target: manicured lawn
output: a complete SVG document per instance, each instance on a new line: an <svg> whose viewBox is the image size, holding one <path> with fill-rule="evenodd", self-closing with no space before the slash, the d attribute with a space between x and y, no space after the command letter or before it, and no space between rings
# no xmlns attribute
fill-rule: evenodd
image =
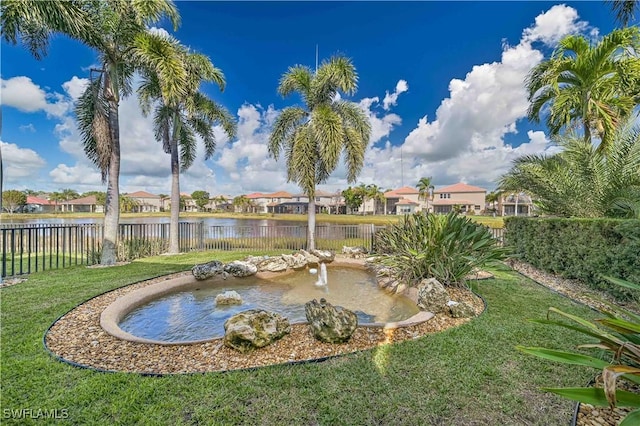
<svg viewBox="0 0 640 426"><path fill-rule="evenodd" d="M568 349L582 342L582 337L573 333L528 322L527 318L543 318L549 305L590 318L594 313L511 272L497 271L497 279L478 283L476 290L487 300L488 308L483 315L464 326L415 340L346 356L322 363L271 367L250 371L159 377L144 377L133 374L98 373L57 362L47 354L42 343L43 334L53 321L79 303L102 292L147 278L190 268L193 264L213 259L228 261L246 254L223 252L154 257L118 267L90 269L79 267L33 274L27 282L1 289L1 386L2 424L24 424L24 419L10 420L6 410L66 409L69 424L337 424L478 425L569 424L572 407L571 402L540 392L540 386L576 386L585 384L595 371L547 362L516 352L514 345L545 346Z"/></svg>

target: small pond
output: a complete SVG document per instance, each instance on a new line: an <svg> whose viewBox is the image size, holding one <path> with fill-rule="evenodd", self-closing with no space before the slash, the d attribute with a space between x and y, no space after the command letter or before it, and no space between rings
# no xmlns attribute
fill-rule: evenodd
<svg viewBox="0 0 640 426"><path fill-rule="evenodd" d="M329 267L327 273L327 286L317 286L318 276L305 271L287 274L268 280L252 277L222 281L203 281L188 291L180 291L162 296L131 311L119 322L119 327L124 331L141 338L169 342L184 342L224 337L224 322L235 314L248 309L263 309L279 313L288 318L291 323L306 322L304 304L310 300L324 298L332 304L352 310L357 314L359 323L382 323L406 320L420 311L415 303L405 296L391 295L378 288L375 277L364 269L344 267ZM234 290L241 295L244 304L238 305L216 306L215 297L222 292Z"/></svg>

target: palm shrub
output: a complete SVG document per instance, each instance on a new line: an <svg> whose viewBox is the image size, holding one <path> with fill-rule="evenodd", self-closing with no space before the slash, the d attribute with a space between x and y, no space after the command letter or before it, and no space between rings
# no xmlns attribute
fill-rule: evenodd
<svg viewBox="0 0 640 426"><path fill-rule="evenodd" d="M516 346L518 350L541 358L564 363L601 369L603 387L551 388L542 389L557 394L572 400L597 406L608 406L612 408L618 406L635 408L620 424L620 426L636 425L640 423L640 395L618 388L619 378L636 385L640 385L640 315L623 308L605 302L609 310L600 312L607 317L591 321L564 312L553 307L549 308L546 320L532 320L539 323L564 327L597 339L597 343L589 343L578 346L578 348L597 349L601 356L595 357L580 353L563 351L537 347ZM640 285L616 278L606 277L613 284L633 290L640 290ZM553 320L549 319L552 314L572 321Z"/></svg>
<svg viewBox="0 0 640 426"><path fill-rule="evenodd" d="M375 244L377 255L373 262L389 269L392 278L410 285L417 285L422 279L434 277L444 285L464 285L464 278L476 268L485 266L503 259L507 251L501 247L486 226L475 223L471 219L452 212L446 215L422 214L406 215L403 220L376 233Z"/></svg>

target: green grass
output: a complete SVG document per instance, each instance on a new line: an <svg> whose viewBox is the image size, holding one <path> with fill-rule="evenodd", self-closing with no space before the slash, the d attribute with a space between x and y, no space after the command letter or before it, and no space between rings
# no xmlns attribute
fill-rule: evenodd
<svg viewBox="0 0 640 426"><path fill-rule="evenodd" d="M541 386L583 386L593 374L593 370L569 367L522 354L515 350L515 345L544 346L569 349L582 340L581 335L528 322L526 318L544 318L548 306L555 306L572 313L593 317L594 313L511 272L497 271L497 279L480 282L475 288L489 303L486 312L468 324L423 338L345 356L322 363L271 367L251 371L175 376L157 378L121 373L98 373L60 363L47 354L42 343L43 334L55 319L85 300L110 289L162 274L189 269L193 264L215 259L227 261L246 255L238 252L216 252L146 258L121 267L90 269L78 267L33 274L27 282L1 289L1 424L25 424L25 420L8 419L4 409L67 409L69 424L336 424L479 425L568 424L571 417L572 402L538 391Z"/></svg>

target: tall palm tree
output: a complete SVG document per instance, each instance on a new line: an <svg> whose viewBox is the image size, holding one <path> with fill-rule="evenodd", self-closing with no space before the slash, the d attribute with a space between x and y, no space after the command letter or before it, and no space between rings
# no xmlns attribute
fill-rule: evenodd
<svg viewBox="0 0 640 426"><path fill-rule="evenodd" d="M605 36L595 46L582 35L568 35L562 39L549 60L543 61L531 70L526 80L529 101L528 118L538 123L544 111L547 115L546 123L552 135L557 135L564 129L572 129L580 125L584 133L584 140L591 142L593 133L601 140L599 150L606 152L611 142L617 126L628 118L640 100L640 59L638 55L640 48L640 31L635 27L617 29Z"/></svg>
<svg viewBox="0 0 640 426"><path fill-rule="evenodd" d="M107 193L104 224L104 238L102 247L101 264L110 265L115 264L120 209L119 204L120 143L118 106L121 99L132 93L132 79L136 70L154 70L163 84L164 97L184 95L186 72L180 58L176 42L148 31L146 26L167 16L177 28L179 21L178 11L171 0L152 0L144 2L130 2L115 0L108 0L100 2L89 2L85 8L93 23L95 34L84 42L96 50L100 57L100 68L91 70L91 81L76 105L76 115L86 154L102 172L103 182L107 181Z"/></svg>
<svg viewBox="0 0 640 426"><path fill-rule="evenodd" d="M419 191L419 199L425 201L431 198L435 188L432 182L432 176L428 177L422 177L416 186Z"/></svg>
<svg viewBox="0 0 640 426"><path fill-rule="evenodd" d="M373 210L373 214L378 214L378 202L384 202L385 198L381 188L374 184L369 184L364 187L365 198L373 200L374 204Z"/></svg>
<svg viewBox="0 0 640 426"><path fill-rule="evenodd" d="M536 198L536 203L542 213L564 216L640 218L640 129L626 124L615 133L610 150L606 155L579 137L571 136L562 138L557 142L565 150L552 156L534 155L522 157L514 161L512 169L500 178L500 189L507 191L524 191Z"/></svg>
<svg viewBox="0 0 640 426"><path fill-rule="evenodd" d="M310 251L315 248L315 193L317 185L325 182L338 165L342 152L347 168L347 182L354 182L363 166L365 150L369 142L371 130L369 122L363 110L356 104L339 98L340 91L350 95L356 93L358 77L355 68L350 59L342 56L334 56L322 63L315 73L309 67L298 65L292 67L281 77L277 91L284 97L296 92L300 95L304 105L285 108L275 121L269 141L269 152L277 161L281 152L285 153L288 181L297 183L308 198L308 216L307 247Z"/></svg>
<svg viewBox="0 0 640 426"><path fill-rule="evenodd" d="M235 135L236 125L230 113L225 109L200 91L201 82L211 82L217 84L222 91L225 86L224 73L212 64L209 58L204 55L191 52L186 47L180 47L181 59L187 71L186 83L182 90L187 94L173 97L166 96L163 87L164 83L153 68L144 73L144 79L138 91L143 107L143 112L148 113L155 103L154 120L155 134L157 141L162 141L164 150L170 157L172 179L171 196L171 210L168 253L179 253L179 211L180 185L179 180L180 170L187 170L195 160L197 136L201 138L205 147L205 159L211 158L215 150L216 142L212 126L219 123L230 138Z"/></svg>

